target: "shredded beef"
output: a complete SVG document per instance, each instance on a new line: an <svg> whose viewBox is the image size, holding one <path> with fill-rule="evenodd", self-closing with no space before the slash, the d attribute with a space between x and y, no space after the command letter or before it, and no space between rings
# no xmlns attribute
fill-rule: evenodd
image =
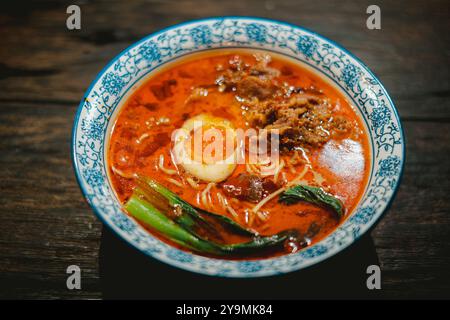
<svg viewBox="0 0 450 320"><path fill-rule="evenodd" d="M230 62L228 68L223 69L216 81L220 91L234 91L246 110L244 116L250 125L257 128L272 129L277 129L280 140L281 150L290 150L300 147L319 147L337 134L348 131L350 127L348 120L341 116L333 116L331 105L323 93L315 88L300 88L278 83L276 77L280 75L280 71L269 67L270 55L257 56L257 63L251 66L243 62L237 55Z"/></svg>

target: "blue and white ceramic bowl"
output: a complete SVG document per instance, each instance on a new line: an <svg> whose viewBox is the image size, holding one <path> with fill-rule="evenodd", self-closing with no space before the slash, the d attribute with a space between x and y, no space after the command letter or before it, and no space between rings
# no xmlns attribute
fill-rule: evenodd
<svg viewBox="0 0 450 320"><path fill-rule="evenodd" d="M91 84L79 106L74 122L72 147L74 167L78 181L84 195L98 217L125 241L144 253L169 264L187 270L210 275L232 277L259 277L295 271L315 264L332 256L351 244L371 228L387 209L393 199L399 184L404 162L404 140L400 120L394 105L382 84L366 66L349 52L326 38L300 27L281 22L258 18L244 17L225 17L199 20L176 25L153 34L126 49L109 63ZM177 58L196 52L219 48L243 48L264 49L291 57L312 68L335 84L355 105L369 133L372 150L372 161L370 178L364 194L358 206L342 225L320 242L297 253L274 258L254 261L233 261L209 258L181 251L158 240L122 212L106 173L105 155L110 129L117 111L127 97L142 79L147 77L157 68Z"/></svg>

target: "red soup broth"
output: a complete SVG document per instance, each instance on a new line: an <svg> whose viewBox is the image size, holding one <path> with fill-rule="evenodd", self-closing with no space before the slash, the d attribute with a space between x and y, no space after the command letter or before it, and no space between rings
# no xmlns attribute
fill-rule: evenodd
<svg viewBox="0 0 450 320"><path fill-rule="evenodd" d="M309 160L311 168L305 175L302 181L317 184L317 176L328 192L341 200L345 208L345 216L337 220L335 214L326 208L303 202L287 206L278 202L276 197L264 205L265 221L249 215L249 210L254 204L236 199L227 199L237 215L232 214L222 206L220 200L215 195L221 189L215 186L211 192L211 207L206 207L200 200L200 194L207 187L207 183L199 182L196 190L177 175L168 175L159 168L160 156L164 155L164 167L169 170L178 169L171 161L171 135L174 130L181 127L186 120L200 114L207 114L229 120L237 128L246 128L250 125L244 120L242 104L236 97L235 92L220 92L215 85L219 70L237 55L250 66L256 63L254 51L212 51L207 53L195 54L171 63L159 70L152 73L125 101L118 114L110 136L107 154L110 179L117 197L121 203L125 203L132 193L135 186L134 180L129 178L135 173L152 178L179 195L182 199L195 206L227 216L246 227L251 221L251 228L262 235L272 235L286 229L296 229L304 235L313 222L321 228L311 241L310 245L318 242L335 230L356 207L365 189L370 170L370 152L366 129L351 103L338 89L309 69L299 63L271 53L272 59L268 66L281 71L276 80L281 83L285 82L292 86L306 88L315 88L328 98L334 114L345 117L351 124L352 129L348 132L330 140L322 146L315 148L303 148L302 151ZM233 259L256 259L287 254L290 250L276 249L242 257L229 257ZM283 176L288 180L294 179L305 166L301 161L290 168L285 167ZM202 99L190 99L194 89L200 87L208 89L208 96ZM242 236L223 234L226 243L246 241ZM238 164L229 180L246 171L246 164ZM144 225L150 233L173 246L186 250L166 239L150 228ZM183 185L174 184L172 178ZM292 158L292 154L287 154L286 159Z"/></svg>

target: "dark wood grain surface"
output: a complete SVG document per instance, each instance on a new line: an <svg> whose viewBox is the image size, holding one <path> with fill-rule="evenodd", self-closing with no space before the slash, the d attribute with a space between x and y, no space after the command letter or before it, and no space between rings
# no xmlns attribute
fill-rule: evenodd
<svg viewBox="0 0 450 320"><path fill-rule="evenodd" d="M78 1L43 1L23 2L18 0L0 3L0 298L101 298L98 265L98 256L102 226L84 200L76 182L70 159L71 128L77 106L86 88L105 64L130 44L159 29L194 18L225 15L254 15L283 20L309 28L341 44L362 59L382 80L397 106L404 126L407 143L407 158L403 181L394 204L372 233L382 270L382 287L387 297L404 298L450 297L450 174L449 5L447 1L376 1L382 11L382 30L368 30L365 25L367 6L375 1L187 1L79 1L82 12L82 30L69 32L65 27L66 7ZM73 263L82 268L82 291L66 290L66 267Z"/></svg>

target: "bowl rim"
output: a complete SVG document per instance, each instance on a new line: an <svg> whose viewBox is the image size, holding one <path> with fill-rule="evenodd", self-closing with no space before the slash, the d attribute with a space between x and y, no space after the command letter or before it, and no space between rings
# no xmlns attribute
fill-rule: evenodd
<svg viewBox="0 0 450 320"><path fill-rule="evenodd" d="M129 246L147 256L155 259L173 267L203 275L235 278L248 277L264 277L293 272L308 268L320 263L346 250L362 237L372 231L391 207L396 196L402 181L404 173L406 158L406 143L404 129L397 108L388 92L383 84L373 71L371 71L365 63L343 46L316 32L304 27L287 22L269 18L253 16L213 16L209 17L189 20L162 28L132 43L113 57L97 74L84 93L76 111L74 118L71 137L71 159L77 182L84 198L100 221L110 229L114 235L122 240ZM168 259L162 259L142 249L119 234L107 220L103 216L99 211L95 204L91 203L87 197L87 193L83 185L80 170L76 158L76 136L79 120L85 101L98 81L112 65L118 61L126 52L144 42L154 37L174 29L198 23L225 20L227 19L268 23L289 27L308 33L324 41L329 43L335 48L340 50L353 59L370 75L377 81L377 84L384 93L387 100L392 108L391 110L398 124L398 128L401 144L401 162L397 181L392 189L392 194L386 204L384 209L379 213L377 218L372 220L367 226L366 230L358 235L351 241L340 246L338 250L333 250L321 255L312 263L291 268L287 271L282 271L266 272L262 274L247 273L243 274L222 274L218 272L213 273L195 269L189 269L179 265ZM226 260L201 256L202 258L215 260L236 262L236 263L249 260ZM273 257L270 259L276 259L281 257ZM194 253L189 253L193 255L200 256ZM175 250L184 251L176 248ZM370 144L374 143L370 140Z"/></svg>

